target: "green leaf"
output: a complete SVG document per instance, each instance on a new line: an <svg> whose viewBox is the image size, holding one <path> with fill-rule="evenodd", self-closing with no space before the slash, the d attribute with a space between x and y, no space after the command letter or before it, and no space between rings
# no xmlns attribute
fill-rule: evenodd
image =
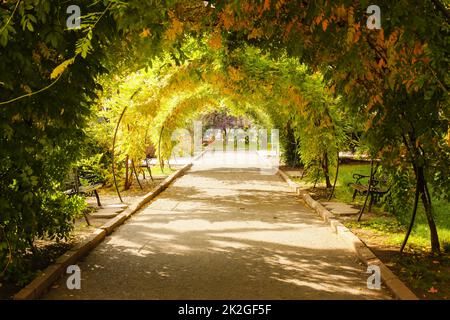
<svg viewBox="0 0 450 320"><path fill-rule="evenodd" d="M30 32L34 32L34 28L31 22L29 20L27 23L27 28Z"/></svg>

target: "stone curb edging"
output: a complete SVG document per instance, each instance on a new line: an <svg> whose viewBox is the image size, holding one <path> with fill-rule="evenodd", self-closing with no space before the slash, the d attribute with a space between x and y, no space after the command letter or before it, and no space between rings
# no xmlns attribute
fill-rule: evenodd
<svg viewBox="0 0 450 320"><path fill-rule="evenodd" d="M321 204L310 196L309 193L302 189L298 184L291 180L289 176L279 168L278 173L287 183L290 187L294 189L297 194L301 196L308 206L315 210L315 211L325 222L329 223L334 232L350 245L357 255L359 259L367 265L375 265L380 268L382 280L395 296L398 300L418 300L420 299L394 274L361 240L339 221L335 219L334 215Z"/></svg>
<svg viewBox="0 0 450 320"><path fill-rule="evenodd" d="M153 190L136 201L125 210L114 218L110 220L99 228L106 231L106 235L110 235L117 227L121 225L131 216L139 210L168 187L172 182L191 168L193 164L189 163L170 175L165 179Z"/></svg>
<svg viewBox="0 0 450 320"><path fill-rule="evenodd" d="M48 290L48 288L64 274L68 266L75 264L81 258L86 255L99 244L118 227L121 225L130 217L163 191L176 179L182 175L192 167L193 161L170 175L165 179L153 190L140 198L121 213L98 228L90 235L58 258L54 263L49 266L30 283L16 294L13 297L14 300L28 300L37 299ZM195 158L194 161L201 157L207 150Z"/></svg>

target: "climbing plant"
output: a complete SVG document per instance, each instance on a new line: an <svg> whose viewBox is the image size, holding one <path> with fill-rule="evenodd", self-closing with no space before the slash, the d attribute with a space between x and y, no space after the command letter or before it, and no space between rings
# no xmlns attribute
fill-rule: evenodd
<svg viewBox="0 0 450 320"><path fill-rule="evenodd" d="M92 135L109 149L114 125L123 113L123 122L118 131L118 160L123 161L127 155L135 160L143 158L147 142L156 145L156 137L163 131L163 157L167 157L174 145L169 138L171 130L207 112L225 107L233 114L246 114L258 124L284 129L290 122L302 161L318 163L327 177L326 168L333 160L341 145L343 119L357 119L361 138L372 157L381 159L386 169L398 177L412 171L415 183L410 180L407 188L424 207L430 231L432 251L439 252L440 245L433 217L430 183L434 194L449 200L450 180L450 115L448 96L449 43L448 2L418 0L413 6L407 1L378 1L382 12L381 30L366 28L368 1L291 1L287 0L241 1L216 0L206 1L171 0L167 1L79 1L82 25L76 30L67 29L67 2L44 0L0 1L0 212L0 270L11 273L12 260L18 263L37 237L47 236L63 238L68 235L77 206L63 195L61 187L67 173L80 157L88 135Z"/></svg>

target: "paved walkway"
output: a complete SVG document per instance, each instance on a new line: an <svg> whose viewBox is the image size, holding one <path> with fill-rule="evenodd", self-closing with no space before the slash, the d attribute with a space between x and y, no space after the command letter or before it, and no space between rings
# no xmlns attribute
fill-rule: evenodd
<svg viewBox="0 0 450 320"><path fill-rule="evenodd" d="M262 175L258 168L262 165L257 156L239 153L211 153L205 155L204 161L196 163L191 171L179 179L146 208L129 220L88 255L79 265L82 271L81 290L68 290L63 279L46 295L44 299L379 299L390 298L386 290L370 290L366 288L367 275L365 269L347 245L341 240L309 209L299 199L277 175Z"/></svg>

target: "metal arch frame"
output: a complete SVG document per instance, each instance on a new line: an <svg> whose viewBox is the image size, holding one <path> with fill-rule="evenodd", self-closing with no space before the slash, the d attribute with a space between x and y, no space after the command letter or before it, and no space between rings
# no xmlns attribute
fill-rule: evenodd
<svg viewBox="0 0 450 320"><path fill-rule="evenodd" d="M162 136L164 129L164 123L161 128L160 135L159 134L158 149L158 157L160 168L162 173L164 173L164 171L161 159L161 142Z"/></svg>
<svg viewBox="0 0 450 320"><path fill-rule="evenodd" d="M113 140L112 157L112 167L114 183L116 191L121 202L122 203L123 203L123 199L122 198L117 184L117 180L115 166L115 147L117 138L117 134L120 126L120 124L129 106L125 106L120 116L116 126ZM142 88L138 88L132 95L129 100L131 101L135 96L141 89Z"/></svg>
<svg viewBox="0 0 450 320"><path fill-rule="evenodd" d="M334 194L338 178L339 171L340 165L339 149L338 151L337 149L337 164L335 178L333 186L330 194L328 198L328 200L329 202L332 198Z"/></svg>
<svg viewBox="0 0 450 320"><path fill-rule="evenodd" d="M162 173L164 173L163 164L162 166L163 161L161 161L161 147L162 135L165 129L165 125L163 124L161 128L160 135L159 134L158 149L158 157L160 168ZM167 163L169 170L173 170L170 164L170 155L168 159L167 158ZM174 157L175 161L176 161L175 155Z"/></svg>
<svg viewBox="0 0 450 320"><path fill-rule="evenodd" d="M150 177L153 182L154 180L151 169L151 164L148 163L147 156L146 159L147 168L149 171ZM150 124L149 124L146 129L146 131L144 139L144 142L147 146L147 140Z"/></svg>

